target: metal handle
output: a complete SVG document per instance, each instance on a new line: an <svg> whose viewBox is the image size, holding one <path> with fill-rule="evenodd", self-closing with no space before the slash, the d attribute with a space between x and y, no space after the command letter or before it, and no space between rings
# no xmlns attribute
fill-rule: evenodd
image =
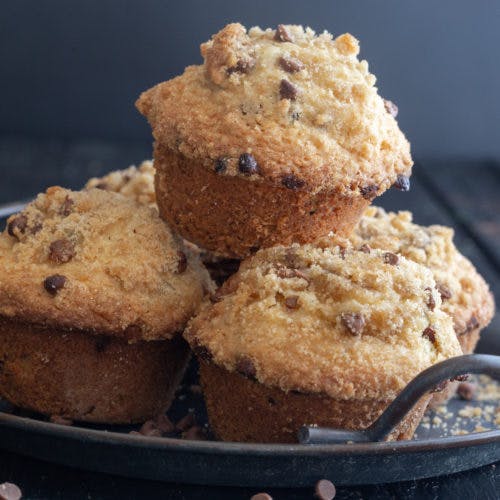
<svg viewBox="0 0 500 500"><path fill-rule="evenodd" d="M0 219L3 218L9 217L9 216L22 210L25 206L27 204L33 200L24 200L22 201L13 202L6 204L4 204L0 205Z"/></svg>
<svg viewBox="0 0 500 500"><path fill-rule="evenodd" d="M428 368L415 377L386 409L374 423L364 430L354 431L306 426L302 427L298 433L299 442L303 444L318 444L343 443L348 441L359 442L366 442L383 441L402 420L422 396L434 388L443 381L467 374L486 374L500 381L500 356L477 354L470 354L451 358Z"/></svg>

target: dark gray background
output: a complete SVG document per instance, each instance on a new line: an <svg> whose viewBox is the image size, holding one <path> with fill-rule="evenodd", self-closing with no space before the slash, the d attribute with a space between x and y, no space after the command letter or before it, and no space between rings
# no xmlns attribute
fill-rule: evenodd
<svg viewBox="0 0 500 500"><path fill-rule="evenodd" d="M149 128L133 106L140 91L181 72L186 65L200 62L199 44L228 22L238 20L247 25L275 26L278 22L307 24L319 31L326 29L337 35L349 31L361 40L361 56L369 61L371 69L377 76L380 93L400 105L400 125L411 141L415 157L439 157L500 158L500 99L498 95L500 88L500 0L410 0L274 1L266 0L229 1L213 0L209 2L186 0L176 2L155 0L135 1L92 0L80 1L55 0L51 1L19 0L0 3L0 60L1 76L0 133L16 134L41 137L149 140Z"/></svg>

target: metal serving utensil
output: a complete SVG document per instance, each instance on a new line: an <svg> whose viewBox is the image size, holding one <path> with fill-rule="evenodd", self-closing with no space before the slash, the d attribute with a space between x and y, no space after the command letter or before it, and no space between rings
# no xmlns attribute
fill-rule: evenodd
<svg viewBox="0 0 500 500"><path fill-rule="evenodd" d="M375 422L365 429L356 431L326 428L311 426L303 426L298 433L299 442L303 444L327 444L353 442L357 443L383 441L402 420L422 396L437 386L445 380L468 374L486 374L500 381L500 356L477 354L470 354L451 358L430 367L415 377L386 409Z"/></svg>

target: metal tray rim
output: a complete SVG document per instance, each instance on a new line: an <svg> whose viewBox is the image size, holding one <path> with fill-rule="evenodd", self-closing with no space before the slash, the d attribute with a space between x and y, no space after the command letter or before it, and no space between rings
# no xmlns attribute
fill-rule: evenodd
<svg viewBox="0 0 500 500"><path fill-rule="evenodd" d="M21 429L71 440L81 440L105 443L111 445L125 445L137 448L151 448L185 452L195 452L203 454L251 455L262 456L268 455L279 456L300 455L304 456L313 455L343 455L384 454L401 452L406 453L419 452L423 450L476 446L482 444L500 442L500 429L454 436L417 440L381 442L342 444L329 444L317 445L295 444L240 443L232 442L183 440L178 438L138 436L103 430L89 429L76 426L66 426L40 421L25 417L14 416L0 411L0 426L16 429Z"/></svg>

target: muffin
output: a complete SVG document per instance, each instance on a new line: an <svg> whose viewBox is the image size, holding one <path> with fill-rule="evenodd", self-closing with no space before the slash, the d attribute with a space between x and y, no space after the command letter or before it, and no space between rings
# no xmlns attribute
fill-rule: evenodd
<svg viewBox="0 0 500 500"><path fill-rule="evenodd" d="M480 331L490 323L495 311L494 299L488 285L469 260L458 251L453 242L453 229L437 225L426 227L412 223L412 213L405 211L395 213L376 207L369 207L348 239L348 243L358 248L376 248L402 255L408 259L428 267L433 274L442 300L442 310L452 317L455 331L464 353L468 354L473 352L478 341ZM322 239L320 245L334 245L344 241L334 236Z"/></svg>
<svg viewBox="0 0 500 500"><path fill-rule="evenodd" d="M97 188L108 191L116 192L133 199L140 203L147 205L153 208L157 209L154 183L155 170L152 161L144 160L139 167L133 165L125 169L121 170L113 171L102 177L98 178L92 178L85 184L85 189Z"/></svg>
<svg viewBox="0 0 500 500"><path fill-rule="evenodd" d="M441 310L441 299L431 272L426 268L393 253L375 250L368 253L350 248L336 247L323 249L310 245L263 249L242 263L240 270L227 281L215 295L213 304L205 304L183 333L200 360L200 376L211 426L218 437L227 441L293 442L301 425L317 425L349 429L363 429L370 425L416 375L433 364L461 353L450 317ZM418 424L430 398L430 394L421 398L388 439L409 439Z"/></svg>
<svg viewBox="0 0 500 500"><path fill-rule="evenodd" d="M358 61L359 42L348 33L335 38L326 32L317 36L309 27L279 25L276 30L253 28L248 31L240 24L229 24L201 47L204 64L188 67L181 76L160 84L142 94L137 102L138 110L149 120L155 141L156 195L161 216L185 238L208 250L233 258L242 258L263 247L296 242L305 243L334 229L339 234L349 233L373 198L393 185L406 191L412 164L409 145L395 119L396 107L378 95L374 76L369 73L367 61Z"/></svg>
<svg viewBox="0 0 500 500"><path fill-rule="evenodd" d="M469 354L473 352L478 342L481 330L489 324L494 315L495 307L493 296L487 284L469 260L458 251L453 242L453 229L436 225L425 227L412 223L412 213L405 211L397 213L386 212L381 208L369 207L348 239L348 243L358 248L372 248L381 249L401 255L430 269L433 275L442 300L442 310L451 316L459 342L464 353ZM432 405L441 404L452 396L457 386L456 382L450 384L441 392L433 396ZM321 245L333 245L342 243L342 239L334 236L322 239Z"/></svg>
<svg viewBox="0 0 500 500"><path fill-rule="evenodd" d="M48 415L55 415L79 421L114 423L141 422L156 415L168 407L189 356L188 346L178 335L212 287L208 274L195 258L185 252L181 241L174 236L155 211L121 195L96 189L76 192L52 186L32 202L21 213L11 217L0 239L0 396L17 406Z"/></svg>
<svg viewBox="0 0 500 500"><path fill-rule="evenodd" d="M155 170L152 162L144 160L139 167L131 166L123 170L114 171L100 178L92 178L85 184L85 189L97 188L109 191L117 192L125 196L130 197L157 210L154 183ZM238 270L240 260L236 259L226 258L213 252L208 251L184 239L184 244L187 250L196 254L205 266L214 282L219 286L227 279Z"/></svg>

